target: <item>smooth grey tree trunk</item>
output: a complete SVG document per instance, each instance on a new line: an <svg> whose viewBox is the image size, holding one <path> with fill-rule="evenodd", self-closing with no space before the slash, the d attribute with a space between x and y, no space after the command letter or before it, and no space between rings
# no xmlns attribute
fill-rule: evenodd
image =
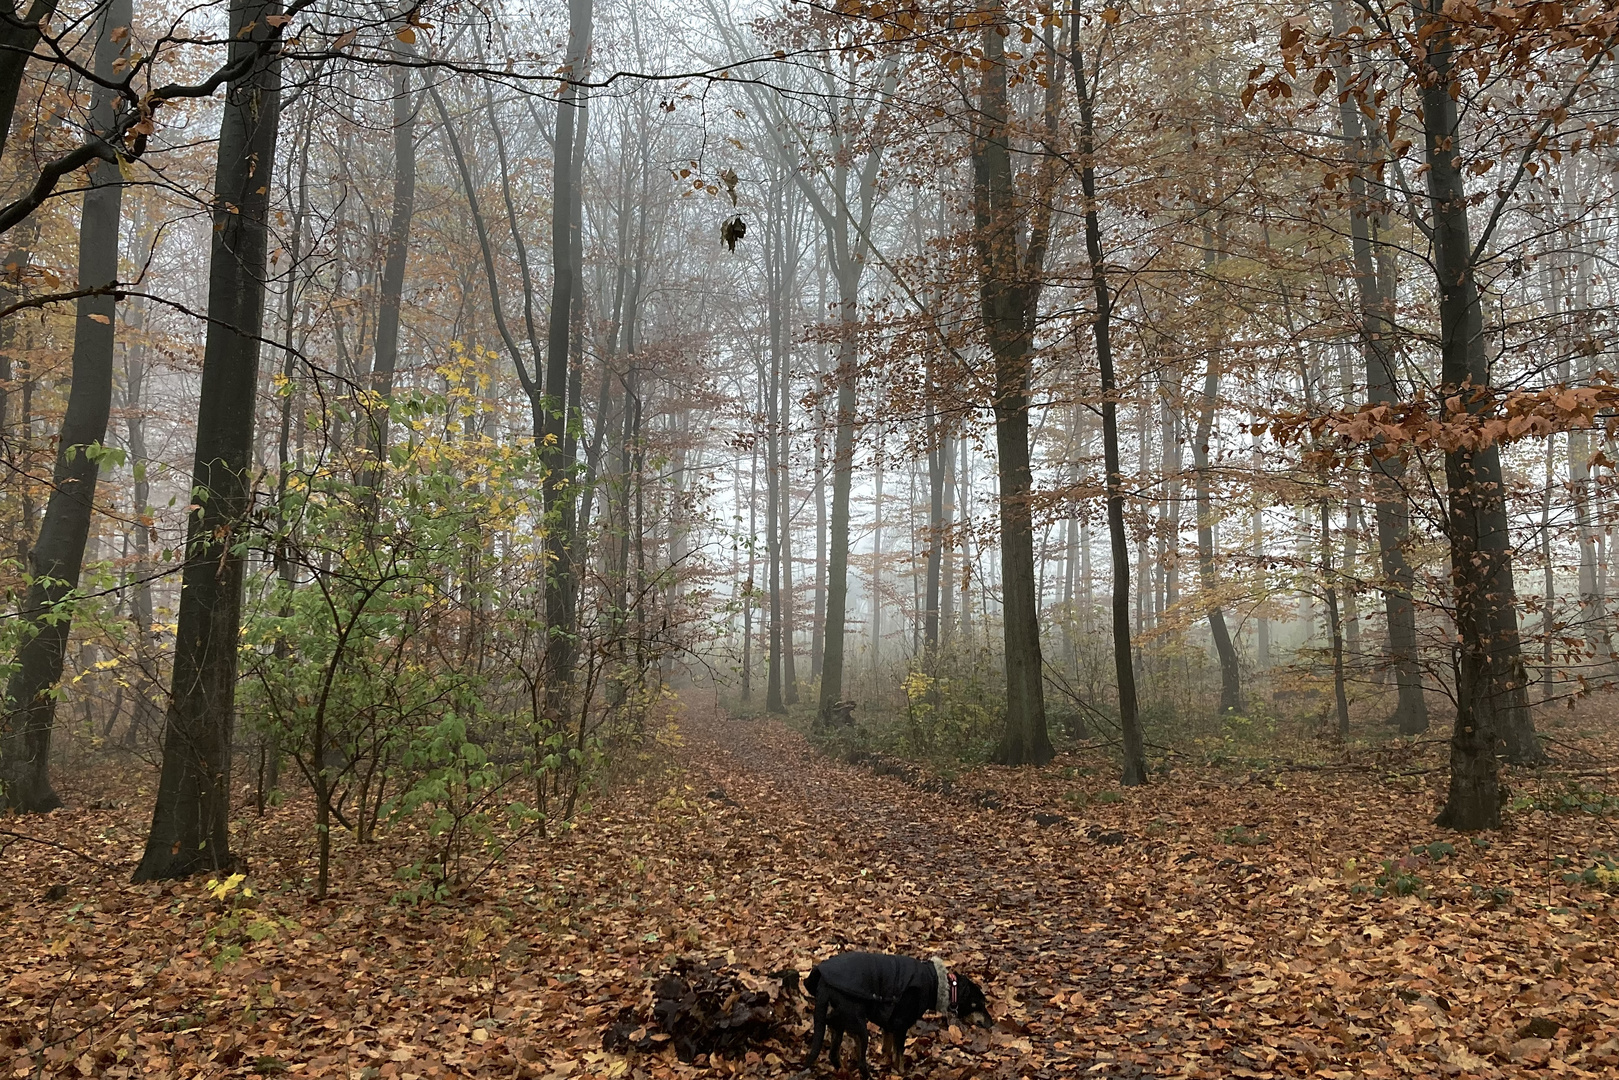
<svg viewBox="0 0 1619 1080"><path fill-rule="evenodd" d="M932 659L939 646L941 607L941 582L943 557L945 498L945 456L948 452L942 420L934 403L938 389L930 355L926 371L928 406L924 422L926 426L929 497L923 621L923 643L928 659Z"/></svg>
<svg viewBox="0 0 1619 1080"><path fill-rule="evenodd" d="M1258 604L1254 618L1255 626L1255 665L1260 672L1267 672L1271 666L1270 629L1269 619L1265 614L1265 606L1268 602L1269 592L1265 546L1264 512L1262 503L1257 497L1252 512L1251 534L1252 554L1255 566L1254 591ZM1254 476L1262 476L1264 469L1264 459L1255 436L1252 452Z"/></svg>
<svg viewBox="0 0 1619 1080"><path fill-rule="evenodd" d="M548 569L545 593L547 639L546 662L548 675L547 708L554 719L562 716L576 656L577 573L574 564L576 520L569 448L573 427L570 422L570 344L581 277L574 214L580 188L577 163L584 140L582 117L586 97L577 81L583 79L593 31L593 0L569 0L569 33L565 76L567 80L558 98L554 139L552 231L553 287L547 342L540 458L546 470L542 488L543 504L550 531L547 538Z"/></svg>
<svg viewBox="0 0 1619 1080"><path fill-rule="evenodd" d="M1003 24L997 21L986 27L983 39L985 55L973 144L973 232L978 268L981 318L993 364L1002 586L1004 659L1007 687L1006 725L994 760L1005 765L1045 764L1055 756L1046 721L1031 503L1033 495L1029 417L1034 325L1050 222L1050 168L1039 169L1040 193L1020 198L1015 189ZM1047 81L1047 125L1055 123L1059 82L1055 75ZM1025 236L1024 201L1036 204Z"/></svg>
<svg viewBox="0 0 1619 1080"><path fill-rule="evenodd" d="M858 267L843 265L838 268L839 302L838 358L834 377L837 382L834 443L831 463L832 493L829 522L826 597L817 722L823 726L830 724L842 699L848 582L849 532L856 416Z"/></svg>
<svg viewBox="0 0 1619 1080"><path fill-rule="evenodd" d="M768 351L764 359L769 372L761 372L765 386L766 530L769 619L767 653L766 711L779 714L786 712L783 688L783 601L782 584L783 542L782 497L786 479L779 435L783 417L781 386L785 356L783 306L786 301L784 283L786 261L781 183L776 177L770 187L770 212L765 259L767 294Z"/></svg>
<svg viewBox="0 0 1619 1080"><path fill-rule="evenodd" d="M1193 446L1194 479L1197 516L1197 539L1200 585L1207 595L1218 588L1214 547L1212 493L1209 452L1214 412L1218 402L1221 373L1219 353L1215 350L1210 356L1204 382ZM1238 656L1221 607L1217 599L1205 604L1221 673L1220 714L1241 714L1244 710Z"/></svg>
<svg viewBox="0 0 1619 1080"><path fill-rule="evenodd" d="M757 601L756 578L756 553L753 541L757 534L757 505L759 464L758 441L754 440L749 465L748 519L747 540L745 544L747 572L742 584L743 612L743 643L741 685L741 701L748 702L751 698L753 663L753 612Z"/></svg>
<svg viewBox="0 0 1619 1080"><path fill-rule="evenodd" d="M1351 198L1350 228L1368 401L1374 405L1391 405L1396 401L1397 329L1394 320L1394 253L1376 238L1383 230L1385 215L1373 207L1367 186L1372 150L1354 97L1347 93L1349 70L1347 58L1337 68L1340 128L1356 161L1348 179ZM1366 458L1372 473L1372 496L1379 551L1390 660L1398 687L1395 711L1388 721L1403 735L1417 735L1427 730L1429 722L1419 661L1414 598L1415 575L1407 556L1411 523L1404 458L1374 441ZM1334 0L1333 20L1339 34L1347 29L1347 12L1342 0Z"/></svg>
<svg viewBox="0 0 1619 1080"><path fill-rule="evenodd" d="M796 245L789 226L786 272L784 276L784 324L783 349L780 364L779 440L778 459L780 471L779 492L781 505L779 511L782 606L782 616L784 701L787 706L796 705L798 698L798 686L795 645L796 635L796 614L790 469L791 461L791 350L789 345L792 327L792 304L796 286Z"/></svg>
<svg viewBox="0 0 1619 1080"><path fill-rule="evenodd" d="M1136 787L1146 782L1145 743L1138 710L1131 635L1129 548L1124 519L1124 498L1117 415L1117 387L1111 350L1111 321L1112 299L1107 282L1095 182L1095 130L1093 102L1088 88L1082 53L1076 42L1071 59L1081 120L1080 148L1086 246L1095 304L1093 327L1101 384L1106 507L1112 566L1112 629L1117 689L1123 748L1122 784Z"/></svg>
<svg viewBox="0 0 1619 1080"><path fill-rule="evenodd" d="M885 427L880 421L876 426L874 463L873 538L870 600L871 609L870 654L874 686L881 668L883 629L883 567L885 554L883 537L886 451L885 444Z"/></svg>
<svg viewBox="0 0 1619 1080"><path fill-rule="evenodd" d="M814 493L816 503L813 607L811 619L810 662L812 680L821 680L824 655L824 632L828 585L827 545L828 523L826 460L824 432L825 412L818 407L819 423L815 434L813 451ZM817 371L824 384L826 369L824 352ZM824 287L819 310L824 310Z"/></svg>
<svg viewBox="0 0 1619 1080"><path fill-rule="evenodd" d="M1169 363L1160 368L1160 454L1162 489L1159 520L1157 524L1157 564L1162 580L1162 601L1158 609L1166 614L1179 602L1179 569L1178 562L1181 519L1182 488L1181 427L1183 408L1179 375Z"/></svg>
<svg viewBox="0 0 1619 1080"><path fill-rule="evenodd" d="M939 542L941 554L940 591L940 645L948 641L956 624L956 556L953 548L947 548L944 542L945 538L942 533ZM943 507L940 526L948 532L953 526L958 516L955 448L949 429L941 430L939 451L943 472Z"/></svg>
<svg viewBox="0 0 1619 1080"><path fill-rule="evenodd" d="M92 166L83 204L79 241L79 288L108 290L77 300L70 392L58 439L52 491L29 561L30 582L21 611L29 626L5 694L3 728L0 732L0 798L6 806L23 813L45 813L62 805L49 780L49 759L56 707L55 690L62 676L67 641L72 625L72 598L78 584L93 514L93 503L112 401L116 308L111 289L117 280L123 182L118 164L98 160ZM98 78L112 81L130 40L127 32L132 22L132 0L110 0L99 21L93 63ZM98 85L92 92L90 123L103 129L111 125L115 101L114 93Z"/></svg>
<svg viewBox="0 0 1619 1080"><path fill-rule="evenodd" d="M143 338L145 317L144 300L127 300L124 387L126 441L133 478L133 521L130 532L135 559L130 570L130 616L137 672L132 688L134 702L132 719L123 736L123 746L133 747L141 736L155 737L163 714L157 703L163 691L159 675L159 634L154 625L150 511L150 462L145 433L147 346Z"/></svg>
<svg viewBox="0 0 1619 1080"><path fill-rule="evenodd" d="M380 282L378 311L370 389L381 399L372 426L373 439L371 451L379 466L388 451L388 412L398 360L401 307L415 201L416 173L415 128L417 109L411 86L411 67L402 64L394 69L392 110L394 154L394 190L387 235L387 244ZM408 48L402 42L396 48Z"/></svg>
<svg viewBox="0 0 1619 1080"><path fill-rule="evenodd" d="M208 304L209 320L203 360L192 487L198 508L189 514L170 705L165 726L162 767L152 825L135 881L148 881L225 869L235 861L229 849L230 769L246 531L252 501L249 489L267 253L267 224L280 114L280 49L259 49L276 30L266 21L281 14L281 0L232 0L229 23L231 55L257 54L244 75L227 86L218 150Z"/></svg>

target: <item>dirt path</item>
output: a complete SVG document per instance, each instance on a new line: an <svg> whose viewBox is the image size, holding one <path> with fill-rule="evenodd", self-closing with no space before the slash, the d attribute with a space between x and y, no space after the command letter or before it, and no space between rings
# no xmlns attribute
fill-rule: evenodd
<svg viewBox="0 0 1619 1080"><path fill-rule="evenodd" d="M1537 1069L1600 1077L1619 1065L1619 973L1610 955L1616 924L1614 902L1562 882L1557 866L1584 864L1619 840L1611 819L1538 815L1539 835L1520 827L1475 843L1428 825L1439 794L1431 782L1391 786L1374 770L1295 774L1278 779L1183 776L1076 810L1062 800L1077 788L1110 788L1105 780L1065 781L1060 771L979 770L966 784L993 784L1003 808L988 811L965 797L939 796L819 756L785 726L693 707L682 725L690 740L682 761L705 790L725 791L731 832L779 839L795 868L765 858L753 871L774 874L767 901L792 916L761 928L767 939L799 933L792 955L801 968L843 944L923 955L936 952L988 982L1001 1024L991 1037L963 1046L940 1038L921 1057L937 1075L1060 1076L1514 1076ZM1388 857L1420 890L1402 897L1380 887L1374 872Z"/></svg>
<svg viewBox="0 0 1619 1080"><path fill-rule="evenodd" d="M1070 818L1041 828L1030 809L985 810L966 798L926 792L817 755L796 733L773 721L738 719L696 708L682 725L689 738L686 767L739 805L729 808L741 830L795 838L791 846L836 854L824 864L809 859L801 872L821 884L798 910L810 918L801 966L844 945L923 955L937 953L988 983L1003 1023L989 1042L1017 1076L1051 1075L1101 1063L1113 1075L1133 1075L1141 1070L1119 1056L1139 1052L1162 1065L1173 1034L1139 1014L1139 1005L1179 999L1178 984L1214 963L1204 951L1161 949L1146 957L1131 932L1139 927L1114 900L1097 862L1121 856L1117 846L1092 842ZM1088 1052L1076 1043L1068 1012L1086 1002L1089 1022L1106 1026L1105 1045ZM813 919L830 899L835 918ZM986 1066L980 1045L977 1067Z"/></svg>

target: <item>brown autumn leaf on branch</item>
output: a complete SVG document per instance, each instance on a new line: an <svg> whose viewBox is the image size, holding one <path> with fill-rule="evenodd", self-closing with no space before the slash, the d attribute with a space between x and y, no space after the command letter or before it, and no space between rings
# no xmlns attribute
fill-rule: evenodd
<svg viewBox="0 0 1619 1080"><path fill-rule="evenodd" d="M1301 410L1276 415L1251 427L1253 434L1269 433L1285 446L1333 438L1339 445L1318 447L1326 453L1372 444L1379 455L1388 456L1414 449L1471 450L1569 431L1613 427L1619 420L1619 385L1609 373L1599 373L1590 384L1578 386L1557 385L1534 391L1517 390L1482 392L1468 388L1441 401L1422 397L1393 404L1366 404L1354 409L1312 414Z"/></svg>

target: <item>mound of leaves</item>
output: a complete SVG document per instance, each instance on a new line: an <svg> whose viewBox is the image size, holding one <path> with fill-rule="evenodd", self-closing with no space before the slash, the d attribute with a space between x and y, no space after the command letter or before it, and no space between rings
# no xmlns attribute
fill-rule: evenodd
<svg viewBox="0 0 1619 1080"><path fill-rule="evenodd" d="M726 965L722 958L679 957L651 986L650 1001L640 1006L626 1006L603 1034L603 1049L616 1052L637 1051L650 1052L672 1045L680 1061L690 1063L702 1054L731 1056L774 1039L792 1037L800 1015L791 998L798 989L798 973L790 969L763 975Z"/></svg>
<svg viewBox="0 0 1619 1080"><path fill-rule="evenodd" d="M841 758L852 765L866 768L877 776L894 778L919 791L947 796L959 796L984 810L1005 810L1005 799L1001 793L988 788L960 790L949 778L936 775L911 761L874 751L862 749L850 749ZM1056 815L1038 815L1052 818L1050 823L1063 819Z"/></svg>

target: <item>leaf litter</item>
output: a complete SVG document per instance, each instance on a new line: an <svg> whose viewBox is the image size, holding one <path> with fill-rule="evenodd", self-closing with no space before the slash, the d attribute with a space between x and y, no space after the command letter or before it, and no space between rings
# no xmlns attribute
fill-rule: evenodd
<svg viewBox="0 0 1619 1080"><path fill-rule="evenodd" d="M1599 1077L1619 1070L1619 1010L1612 855L1619 852L1607 770L1593 769L1571 802L1566 779L1514 777L1522 807L1502 832L1476 841L1429 826L1442 792L1442 771L1346 767L1248 773L1186 768L1147 788L1119 791L1069 757L1044 770L977 769L934 791L822 756L781 723L731 718L693 696L673 759L617 781L568 834L524 842L462 894L430 907L395 904L397 849L340 841L337 896L321 905L307 899L309 807L298 800L241 823L236 845L260 867L233 891L196 882L128 885L146 797L110 801L103 772L84 808L6 824L49 845L0 837L0 1065L10 1077L497 1077L533 1080L788 1076L803 1056L808 1010L766 972L800 971L845 946L938 956L986 984L997 1023L988 1033L925 1021L913 1030L911 1065L918 1076L1499 1077L1538 1073ZM677 1049L652 1013L671 972L694 991L682 1008L735 1018L742 1037Z"/></svg>

